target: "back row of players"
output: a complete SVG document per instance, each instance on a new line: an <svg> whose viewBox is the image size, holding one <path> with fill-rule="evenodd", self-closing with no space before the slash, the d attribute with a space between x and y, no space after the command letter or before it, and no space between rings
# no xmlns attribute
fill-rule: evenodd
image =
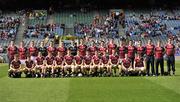
<svg viewBox="0 0 180 102"><path fill-rule="evenodd" d="M161 75L165 75L164 68L164 55L166 55L167 63L167 74L171 76L171 69L173 76L175 73L175 47L169 38L167 45L164 47L161 46L161 41L157 42L157 46L153 45L152 41L150 39L146 46L142 46L141 40L139 41L137 46L134 46L132 41L129 41L129 43L126 47L125 42L121 41L118 47L112 40L109 41L107 47L102 41L100 46L93 45L88 47L83 43L83 40L80 40L80 44L71 47L67 49L62 42L57 48L53 46L53 42L52 41L47 48L42 41L39 48L35 46L33 40L28 48L24 47L24 43L22 41L19 46L20 47L16 47L12 41L8 49L8 55L10 62L9 76L14 77L20 76L23 71L26 75L46 77L47 76L57 76L74 75L72 76L81 75L89 75L93 76L106 75L110 76L113 75L132 75L136 74L140 75L142 74L148 76L153 75L151 76L159 75L158 69L159 65L161 70ZM22 65L26 65L22 70L21 65ZM155 62L155 68L153 67ZM150 66L151 68L151 74L150 71Z"/></svg>

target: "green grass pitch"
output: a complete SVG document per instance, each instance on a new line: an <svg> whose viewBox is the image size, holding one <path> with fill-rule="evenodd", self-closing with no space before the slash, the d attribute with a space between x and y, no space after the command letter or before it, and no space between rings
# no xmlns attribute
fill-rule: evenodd
<svg viewBox="0 0 180 102"><path fill-rule="evenodd" d="M152 77L117 77L83 78L52 78L40 79L42 78L36 79L37 78L32 79L22 78L18 79L8 78L7 75L7 68L8 70L7 64L0 64L0 102L180 102L180 62L177 61L176 66L176 76Z"/></svg>

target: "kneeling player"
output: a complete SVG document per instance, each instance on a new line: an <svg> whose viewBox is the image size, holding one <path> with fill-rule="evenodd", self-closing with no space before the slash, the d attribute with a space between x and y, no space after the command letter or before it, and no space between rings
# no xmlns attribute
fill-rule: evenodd
<svg viewBox="0 0 180 102"><path fill-rule="evenodd" d="M119 59L118 55L115 54L115 50L112 50L112 53L109 58L110 58L110 63L109 61L110 65L110 70L113 70L113 75L116 76L118 74L120 74L121 66L119 64ZM120 73L117 73L116 69L120 70L118 72ZM109 72L112 73L112 71Z"/></svg>
<svg viewBox="0 0 180 102"><path fill-rule="evenodd" d="M35 72L34 65L35 67L34 62L35 61L31 60L31 57L29 56L28 55L26 62L25 60L25 65L24 72L27 78L28 77L35 77Z"/></svg>
<svg viewBox="0 0 180 102"><path fill-rule="evenodd" d="M79 75L77 74L82 73L83 67L82 69L83 63L83 58L84 57L80 56L79 51L75 57L74 56L75 61L74 72L73 70L74 74L75 74Z"/></svg>
<svg viewBox="0 0 180 102"><path fill-rule="evenodd" d="M65 70L63 68L64 60L63 56L59 51L58 54L55 58L55 65L54 72L59 76L64 74L63 70Z"/></svg>
<svg viewBox="0 0 180 102"><path fill-rule="evenodd" d="M90 71L92 75L98 76L98 72L100 71L100 59L97 52L95 52L95 54L92 58L92 63L93 63Z"/></svg>
<svg viewBox="0 0 180 102"><path fill-rule="evenodd" d="M36 59L36 63L35 67L36 77L38 77L41 73L41 77L43 77L45 73L44 62L44 56L43 58L41 51L40 53L39 51L38 56Z"/></svg>
<svg viewBox="0 0 180 102"><path fill-rule="evenodd" d="M64 56L64 60L65 64L64 67L64 71L66 74L66 76L70 76L70 73L71 75L74 68L73 60L74 60L73 56L70 55L70 53L69 49L66 56Z"/></svg>
<svg viewBox="0 0 180 102"><path fill-rule="evenodd" d="M121 66L122 69L121 72L121 75L129 75L131 73L128 73L132 70L131 61L128 57L126 53L124 60L123 58Z"/></svg>
<svg viewBox="0 0 180 102"><path fill-rule="evenodd" d="M146 69L145 68L145 62L143 58L142 58L140 54L137 54L135 59L134 62L135 73L136 71L139 75L143 75L144 74Z"/></svg>
<svg viewBox="0 0 180 102"><path fill-rule="evenodd" d="M107 76L107 74L110 75L110 71L109 62L109 58L110 57L106 56L106 52L101 53L103 54L101 57L100 69L102 74L105 74L105 72ZM109 72L109 73L108 74L108 72Z"/></svg>
<svg viewBox="0 0 180 102"><path fill-rule="evenodd" d="M48 57L47 55L46 60L45 68L46 66L45 70L46 76L49 76L50 78L51 75L54 76L54 58L51 53L48 53Z"/></svg>
<svg viewBox="0 0 180 102"><path fill-rule="evenodd" d="M19 61L18 55L14 55L14 60L11 61L10 68L8 71L9 73L9 77L13 77L17 78L21 77L21 73L22 73L20 68L21 64L20 59Z"/></svg>
<svg viewBox="0 0 180 102"><path fill-rule="evenodd" d="M89 76L90 75L90 71L92 64L92 58L87 50L86 55L84 58L84 65L83 70L84 74Z"/></svg>

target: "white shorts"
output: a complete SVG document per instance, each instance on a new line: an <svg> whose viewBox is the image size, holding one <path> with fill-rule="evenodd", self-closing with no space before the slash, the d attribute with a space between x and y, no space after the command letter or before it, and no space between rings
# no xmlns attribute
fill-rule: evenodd
<svg viewBox="0 0 180 102"><path fill-rule="evenodd" d="M25 61L27 60L24 59L22 59L20 60L21 64L25 65Z"/></svg>
<svg viewBox="0 0 180 102"><path fill-rule="evenodd" d="M33 56L31 56L31 61L32 59L35 63L37 57Z"/></svg>

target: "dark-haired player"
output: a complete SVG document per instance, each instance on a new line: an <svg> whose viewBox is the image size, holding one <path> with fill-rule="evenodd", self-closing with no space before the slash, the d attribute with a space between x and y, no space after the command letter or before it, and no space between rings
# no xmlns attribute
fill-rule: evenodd
<svg viewBox="0 0 180 102"><path fill-rule="evenodd" d="M8 50L8 56L9 62L11 62L14 58L15 53L16 54L18 49L17 48L14 44L14 41L11 41L9 46L8 47L7 52ZM8 64L10 65L10 63Z"/></svg>
<svg viewBox="0 0 180 102"><path fill-rule="evenodd" d="M131 67L132 63L131 65L131 60L129 59L127 54L125 54L125 58L122 60L121 69L122 67L121 72L121 74L124 75L129 75L129 71L133 70L132 69L132 65Z"/></svg>
<svg viewBox="0 0 180 102"><path fill-rule="evenodd" d="M93 43L92 46L88 47L88 49L87 49L92 57L93 56L94 56L96 51L98 50L96 46L95 47L95 43Z"/></svg>
<svg viewBox="0 0 180 102"><path fill-rule="evenodd" d="M139 75L143 75L144 74L146 69L145 68L145 62L141 54L137 54L135 58L134 63L135 72L138 72Z"/></svg>
<svg viewBox="0 0 180 102"><path fill-rule="evenodd" d="M60 42L58 48L56 49L58 53L59 52L63 57L67 54L67 49L64 45L63 42Z"/></svg>
<svg viewBox="0 0 180 102"><path fill-rule="evenodd" d="M27 78L30 74L30 77L35 77L35 68L34 70L35 65L33 59L32 61L30 56L27 56L27 60L25 61L25 65L24 72Z"/></svg>
<svg viewBox="0 0 180 102"><path fill-rule="evenodd" d="M14 55L14 59L11 61L10 68L8 71L9 73L9 77L21 77L21 72L22 74L21 67L21 63L19 59L18 55Z"/></svg>
<svg viewBox="0 0 180 102"><path fill-rule="evenodd" d="M161 71L161 75L164 75L164 57L163 59L165 49L161 46L161 42L159 40L157 43L157 47L155 47L155 60L156 72L156 76L160 75L159 74L158 72L159 66L160 64Z"/></svg>
<svg viewBox="0 0 180 102"><path fill-rule="evenodd" d="M113 39L110 39L109 43L108 44L108 51L109 55L111 55L113 50L116 50L117 45L115 43L114 45Z"/></svg>
<svg viewBox="0 0 180 102"><path fill-rule="evenodd" d="M136 51L136 47L134 46L133 45L133 41L129 41L129 46L128 44L127 51L128 57L131 61L131 65L133 69L134 66L134 60Z"/></svg>
<svg viewBox="0 0 180 102"><path fill-rule="evenodd" d="M46 72L45 70L46 74L46 75L50 76L51 74L54 78L54 58L52 54L53 53L48 53L48 55L45 60L46 60L45 63L46 61L45 65L46 69L45 68Z"/></svg>
<svg viewBox="0 0 180 102"><path fill-rule="evenodd" d="M84 64L83 71L85 75L90 75L90 70L92 66L92 56L90 56L90 54L87 50L86 55L85 57L84 55L83 62Z"/></svg>
<svg viewBox="0 0 180 102"><path fill-rule="evenodd" d="M22 40L22 43L21 41L18 49L20 58L21 64L25 64L27 52L27 48L25 47L24 46L24 42Z"/></svg>
<svg viewBox="0 0 180 102"><path fill-rule="evenodd" d="M36 46L35 48L34 42L33 40L30 44L30 46L28 50L31 57L31 60L35 61L38 54L38 50Z"/></svg>
<svg viewBox="0 0 180 102"><path fill-rule="evenodd" d="M146 67L147 71L146 69L147 73L146 71L146 76L149 76L150 75L149 71L150 73L150 64L151 66L151 72L153 76L155 76L154 67L154 51L155 47L152 43L152 40L148 40L148 44L146 46Z"/></svg>
<svg viewBox="0 0 180 102"><path fill-rule="evenodd" d="M78 46L78 51L80 54L80 56L85 56L86 54L87 47L84 43L83 45L83 40L81 38L80 43Z"/></svg>
<svg viewBox="0 0 180 102"><path fill-rule="evenodd" d="M83 58L84 57L80 56L79 51L75 57L74 55L74 71L73 72L78 75L80 73L82 73L83 69Z"/></svg>
<svg viewBox="0 0 180 102"><path fill-rule="evenodd" d="M54 62L55 60L55 67L54 65L55 70L54 68L56 74L59 76L60 74L63 75L64 73L64 64L63 66L64 62L64 58L62 54L63 53L58 52L58 55L56 56Z"/></svg>
<svg viewBox="0 0 180 102"><path fill-rule="evenodd" d="M92 74L96 76L98 76L98 72L100 71L100 58L97 51L96 51L94 56L92 57L92 61L91 74Z"/></svg>
<svg viewBox="0 0 180 102"><path fill-rule="evenodd" d="M73 70L71 69L74 69L74 63L73 62L74 58L70 53L70 49L69 51L68 49L67 54L68 55L64 56L64 61L65 65L64 66L64 71L68 77L72 72Z"/></svg>
<svg viewBox="0 0 180 102"><path fill-rule="evenodd" d="M175 55L174 57L175 53L175 47L172 43L172 40L170 39L168 39L168 42L166 46L165 47L166 49L167 61L168 75L171 75L170 71L171 72L172 69L173 75L175 75ZM171 69L171 67L172 67L172 68Z"/></svg>
<svg viewBox="0 0 180 102"><path fill-rule="evenodd" d="M99 54L102 55L104 54L102 53L106 53L107 48L105 46L103 41L102 40L98 49Z"/></svg>
<svg viewBox="0 0 180 102"><path fill-rule="evenodd" d="M106 55L106 52L102 52L104 53L101 55L100 70L101 73L108 72L107 74L110 75L111 74L110 71L111 73L110 69L111 71L109 64L109 56Z"/></svg>
<svg viewBox="0 0 180 102"><path fill-rule="evenodd" d="M41 41L40 43L40 47L38 48L38 52L41 52L42 56L46 57L48 53L47 54L47 49L44 45L44 41Z"/></svg>
<svg viewBox="0 0 180 102"><path fill-rule="evenodd" d="M120 62L120 64L125 57L126 52L127 54L127 48L122 41L120 41L120 45L118 49L119 60Z"/></svg>
<svg viewBox="0 0 180 102"><path fill-rule="evenodd" d="M142 41L138 41L137 52L137 54L141 56L142 58L144 56L145 52L145 48L146 47L142 46Z"/></svg>
<svg viewBox="0 0 180 102"><path fill-rule="evenodd" d="M51 55L56 56L56 48L54 46L52 40L47 48L47 52L53 54Z"/></svg>
<svg viewBox="0 0 180 102"><path fill-rule="evenodd" d="M39 52L35 62L36 62L35 66L35 70L36 76L37 78L40 73L42 78L45 74L45 68L44 63L45 65L44 61L45 59L44 55L43 57L41 52Z"/></svg>
<svg viewBox="0 0 180 102"><path fill-rule="evenodd" d="M121 66L120 68L119 61L119 57L116 53L115 50L112 50L112 54L110 55L109 56L110 72L112 75L112 69L113 71L113 75L116 76L117 75L117 71L116 71L118 68L118 74L120 74Z"/></svg>

